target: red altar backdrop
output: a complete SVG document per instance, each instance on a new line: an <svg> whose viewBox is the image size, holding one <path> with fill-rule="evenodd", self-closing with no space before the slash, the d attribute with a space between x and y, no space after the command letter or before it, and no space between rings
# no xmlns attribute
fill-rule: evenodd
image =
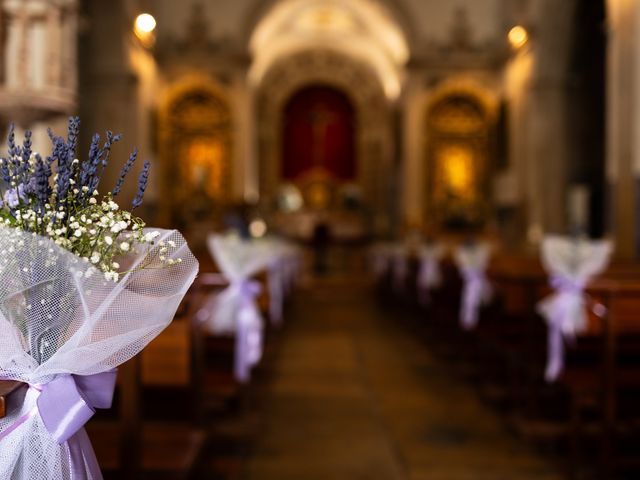
<svg viewBox="0 0 640 480"><path fill-rule="evenodd" d="M306 174L317 170L326 172L337 180L346 181L354 179L356 174L354 137L355 119L353 107L348 97L339 90L323 85L305 87L292 96L285 107L283 122L283 151L282 178L289 180L297 180Z"/></svg>

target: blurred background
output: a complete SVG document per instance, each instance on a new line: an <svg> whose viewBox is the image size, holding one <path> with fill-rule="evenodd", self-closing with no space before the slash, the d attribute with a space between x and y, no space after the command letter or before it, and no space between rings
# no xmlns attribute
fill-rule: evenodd
<svg viewBox="0 0 640 480"><path fill-rule="evenodd" d="M0 137L14 121L19 134L32 128L34 150L49 153L48 127L63 135L69 115L81 116L81 159L85 158L93 133L123 133L103 180L110 189L134 146L153 164L145 202L136 212L152 226L179 228L200 260L202 273L170 328L145 351L141 371L122 375L119 431L113 437L92 433L102 466L119 479L118 468L155 461L174 469L171 478L468 480L590 478L637 478L639 372L640 214L640 0L0 0ZM265 359L248 385L233 378L234 342L199 331L211 294L228 286L207 248L207 235L232 229L245 239L278 236L303 257L300 287L286 305L287 327L266 326ZM551 291L538 258L540 243L550 233L612 240L615 260L606 280L588 292L612 317L588 311L589 323L560 382L550 385L542 379L547 351L547 324L536 313L536 303ZM480 329L472 333L459 329L458 317L467 279L454 254L443 262L442 290L421 298L420 272L435 240L452 247L472 247L480 237L498 247L489 274L495 288L495 302L481 311ZM150 434L139 422L187 418L188 437ZM263 283L260 310L273 321L266 268L251 277ZM385 263L375 283L365 268L375 266L375 244ZM627 454L632 474L615 476L620 452ZM126 183L119 201L125 207L136 193L134 179ZM197 445L182 464L178 446L189 446L197 429ZM625 335L612 323L607 318L625 318ZM586 281L568 285L580 298ZM115 459L115 438L122 439L120 463ZM614 432L628 440L614 449ZM139 452L160 445L152 457Z"/></svg>
<svg viewBox="0 0 640 480"><path fill-rule="evenodd" d="M71 0L2 0L1 5L0 120L36 130L36 146L46 150L46 125L62 134L68 114L81 115L85 150L91 134L108 130L125 133L106 181L112 180L133 145L154 164L145 215L157 225L181 227L196 241L200 225L223 223L226 211L244 208L267 219L269 226L295 238L310 238L318 223L329 225L334 240L348 242L367 237L391 237L415 228L435 232L471 229L493 233L514 247L537 243L544 232L565 232L577 228L596 236L613 235L619 256L634 257L638 250L636 211L640 149L637 140L635 63L637 2L630 0L453 0L282 0L191 1L149 0L83 1Z"/></svg>

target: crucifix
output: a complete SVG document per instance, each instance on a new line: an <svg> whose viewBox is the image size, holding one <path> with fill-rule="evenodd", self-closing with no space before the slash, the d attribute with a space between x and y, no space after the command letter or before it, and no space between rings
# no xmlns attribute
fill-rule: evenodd
<svg viewBox="0 0 640 480"><path fill-rule="evenodd" d="M312 143L311 147L312 153L312 168L322 166L325 152L324 145L328 128L338 117L326 107L322 105L316 105L311 111L308 116L312 131Z"/></svg>

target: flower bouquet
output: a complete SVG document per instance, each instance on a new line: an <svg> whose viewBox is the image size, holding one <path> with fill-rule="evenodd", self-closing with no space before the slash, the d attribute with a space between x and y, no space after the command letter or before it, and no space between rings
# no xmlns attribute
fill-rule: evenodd
<svg viewBox="0 0 640 480"><path fill-rule="evenodd" d="M79 119L71 118L67 139L50 134L53 150L45 159L31 149L31 134L27 131L22 145L15 144L13 127L8 134L8 157L0 160L0 380L15 380L28 385L9 396L6 417L0 420L0 479L94 479L102 477L84 426L97 408L109 408L115 384L115 369L138 353L170 323L181 300L197 274L198 265L179 232L147 229L143 221L116 203L125 178L134 165L137 155L135 150L126 162L112 191L103 195L98 193L101 176L109 160L111 147L120 138L108 132L103 143L98 135L93 136L87 161L76 158ZM132 210L141 204L149 173L149 164L145 162L138 179L138 188Z"/></svg>

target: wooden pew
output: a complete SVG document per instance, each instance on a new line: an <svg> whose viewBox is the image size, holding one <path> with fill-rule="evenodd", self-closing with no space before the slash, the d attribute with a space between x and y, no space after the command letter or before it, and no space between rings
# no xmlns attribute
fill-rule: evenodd
<svg viewBox="0 0 640 480"><path fill-rule="evenodd" d="M118 410L119 415L117 421L97 420L89 422L87 429L93 442L97 457L106 478L138 479L142 478L159 479L179 479L196 478L200 457L206 441L205 432L184 422L159 421L151 422L142 419L144 406L141 401L140 357L136 356L119 369ZM188 405L174 405L174 409L190 408ZM172 412L168 411L166 417L170 417Z"/></svg>
<svg viewBox="0 0 640 480"><path fill-rule="evenodd" d="M0 380L0 418L4 418L6 415L6 410L8 397L15 391L24 385L23 383L14 381L10 381Z"/></svg>
<svg viewBox="0 0 640 480"><path fill-rule="evenodd" d="M206 446L207 437L206 432L198 422L198 401L192 385L196 384L192 371L190 355L191 339L189 315L192 303L192 294L188 293L182 303L173 322L139 354L119 368L116 396L117 402L112 412L106 412L90 422L87 429L94 442L95 451L106 478L136 479L140 478L177 479L199 478L202 455Z"/></svg>

